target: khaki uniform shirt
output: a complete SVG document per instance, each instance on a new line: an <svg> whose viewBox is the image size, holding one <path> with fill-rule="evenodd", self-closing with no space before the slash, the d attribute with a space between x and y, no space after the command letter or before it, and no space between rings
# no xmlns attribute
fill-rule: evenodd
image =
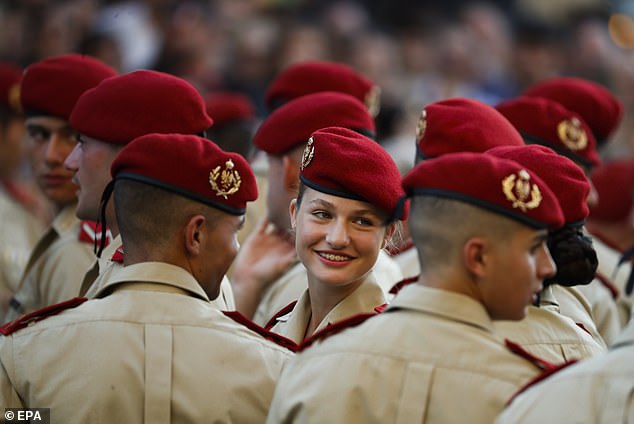
<svg viewBox="0 0 634 424"><path fill-rule="evenodd" d="M259 325L263 326L278 312L283 308L292 302L298 299L307 288L308 284L306 270L301 262L298 262L265 290L254 315L253 321ZM397 263L392 259L382 250L380 250L376 263L372 271L373 278L382 288L388 300L392 297L388 294L389 290L397 283L403 279L402 273Z"/></svg>
<svg viewBox="0 0 634 424"><path fill-rule="evenodd" d="M494 321L495 331L500 337L511 340L521 345L525 350L542 359L555 364L559 364L574 359L583 359L595 356L603 353L607 350L605 346L594 340L590 334L581 328L570 318L548 309L530 306L527 309L527 315L522 321Z"/></svg>
<svg viewBox="0 0 634 424"><path fill-rule="evenodd" d="M552 376L519 395L507 409L501 414L496 423L501 424L555 423L562 424L592 423L601 424L630 423L634 422L634 400L632 396L634 387L634 322L630 322L608 353L569 367Z"/></svg>
<svg viewBox="0 0 634 424"><path fill-rule="evenodd" d="M75 215L75 204L65 208L56 216L50 227L44 235L38 242L29 259L18 291L14 296L8 312L5 317L5 322L15 319L22 315L36 310L77 296L85 272L90 266L95 257L92 243L80 240L80 235L82 223Z"/></svg>
<svg viewBox="0 0 634 424"><path fill-rule="evenodd" d="M282 365L291 354L222 314L209 300L194 278L182 268L163 263L151 262L127 266L115 272L93 299L0 339L0 405L7 407L50 407L54 422L65 423L256 423L264 421Z"/></svg>
<svg viewBox="0 0 634 424"><path fill-rule="evenodd" d="M420 267L417 249L413 246L401 252L391 257L393 258L400 267L404 278L408 278L418 276L420 273Z"/></svg>
<svg viewBox="0 0 634 424"><path fill-rule="evenodd" d="M606 346L605 342L599 332L596 325L591 306L585 297L574 287L566 287L554 284L548 287L541 292L540 307L550 309L570 318L576 323L582 325L585 330L601 345Z"/></svg>
<svg viewBox="0 0 634 424"><path fill-rule="evenodd" d="M103 251L101 257L95 260L92 266L86 273L83 279L82 288L85 292L79 294L88 298L93 298L103 287L105 283L115 271L123 267L122 262L113 260L112 259L116 251L122 249L122 241L119 234ZM221 283L219 296L211 301L221 310L226 311L231 311L235 310L235 303L230 282L225 275Z"/></svg>
<svg viewBox="0 0 634 424"><path fill-rule="evenodd" d="M624 319L623 310L618 305L609 289L602 284L598 279L594 279L590 284L575 287L588 301L591 305L593 318L598 331L608 346L611 345L622 331L622 319Z"/></svg>
<svg viewBox="0 0 634 424"><path fill-rule="evenodd" d="M382 289L370 275L362 284L334 307L319 324L315 331L315 333L334 323L358 314L375 312L373 309L386 303L386 299ZM290 339L299 344L304 340L306 331L311 317L310 295L307 288L300 297L292 311L287 314L277 318L277 322L270 330L282 335Z"/></svg>
<svg viewBox="0 0 634 424"><path fill-rule="evenodd" d="M505 402L524 384L539 373L538 368L526 360L511 353L493 333L493 325L484 307L473 299L459 294L413 284L404 288L394 299L386 311L367 320L363 324L343 331L307 349L288 362L277 386L267 423L472 423L491 423L504 406Z"/></svg>
<svg viewBox="0 0 634 424"><path fill-rule="evenodd" d="M598 260L598 265L597 272L602 274L613 282L619 293L616 301L622 328L629 322L634 298L634 294L627 296L625 292L627 281L632 270L632 262L627 262L619 266L619 261L621 257L621 253L608 246L595 236L593 239L593 246L597 254ZM594 302L593 298L590 302Z"/></svg>
<svg viewBox="0 0 634 424"><path fill-rule="evenodd" d="M20 280L32 250L44 230L42 224L27 210L12 198L0 185L0 317L4 317L7 311L8 302L11 297L19 288Z"/></svg>

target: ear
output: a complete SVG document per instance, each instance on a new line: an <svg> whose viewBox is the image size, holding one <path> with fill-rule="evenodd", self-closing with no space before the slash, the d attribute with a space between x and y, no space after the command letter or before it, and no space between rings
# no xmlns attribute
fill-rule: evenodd
<svg viewBox="0 0 634 424"><path fill-rule="evenodd" d="M202 249L204 234L203 229L206 224L207 226L206 218L202 215L198 214L191 217L187 222L184 229L184 241L186 250L189 256L198 256Z"/></svg>
<svg viewBox="0 0 634 424"><path fill-rule="evenodd" d="M296 224L297 203L297 199L295 198L296 199L292 199L289 205L289 211L291 224L291 228L295 230Z"/></svg>
<svg viewBox="0 0 634 424"><path fill-rule="evenodd" d="M283 169L283 175L284 189L288 192L296 196L299 186L299 168L296 162L292 157L288 155L284 155L282 159Z"/></svg>
<svg viewBox="0 0 634 424"><path fill-rule="evenodd" d="M463 247L463 262L469 273L478 278L484 277L486 275L489 261L488 250L489 245L486 239L479 237L473 237L466 241Z"/></svg>
<svg viewBox="0 0 634 424"><path fill-rule="evenodd" d="M395 233L397 228L395 223L390 223L386 228L386 230L381 245L381 249L385 248L386 246L390 241L393 237Z"/></svg>

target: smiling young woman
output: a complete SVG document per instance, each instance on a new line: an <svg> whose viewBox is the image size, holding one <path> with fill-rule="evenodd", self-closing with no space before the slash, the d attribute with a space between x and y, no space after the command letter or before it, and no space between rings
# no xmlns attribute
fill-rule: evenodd
<svg viewBox="0 0 634 424"><path fill-rule="evenodd" d="M332 127L314 132L305 149L300 174L301 183L297 198L290 203L291 224L295 232L296 251L308 275L308 288L297 301L283 309L269 321L268 327L298 343L331 324L361 313L370 313L387 302L383 291L371 273L380 251L398 231L398 219L404 218L403 213L397 213L399 198L404 194L400 185L400 177L396 165L382 147L372 140L353 131Z"/></svg>

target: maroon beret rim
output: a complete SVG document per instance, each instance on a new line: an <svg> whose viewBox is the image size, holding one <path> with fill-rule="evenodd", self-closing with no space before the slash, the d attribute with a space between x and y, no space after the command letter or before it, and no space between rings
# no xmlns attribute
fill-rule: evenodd
<svg viewBox="0 0 634 424"><path fill-rule="evenodd" d="M448 199L461 201L492 212L503 215L514 220L519 221L535 229L545 229L549 228L549 225L540 221L532 219L524 214L515 213L509 209L492 203L473 196L449 190L430 188L415 188L407 193L407 197L422 196L426 196L439 197Z"/></svg>
<svg viewBox="0 0 634 424"><path fill-rule="evenodd" d="M127 172L117 173L114 179L115 181L122 180L131 180L151 185L165 190L191 199L216 208L233 215L244 215L246 211L246 208L235 208L222 203L218 202L194 192L173 184L168 183L161 180L134 173Z"/></svg>
<svg viewBox="0 0 634 424"><path fill-rule="evenodd" d="M521 136L525 141L527 145L534 144L545 146L551 149L559 154L568 158L576 162L581 164L585 167L589 169L593 169L597 164L582 156L575 153L569 149L561 146L556 145L548 141L532 135L526 133L522 131L520 131Z"/></svg>

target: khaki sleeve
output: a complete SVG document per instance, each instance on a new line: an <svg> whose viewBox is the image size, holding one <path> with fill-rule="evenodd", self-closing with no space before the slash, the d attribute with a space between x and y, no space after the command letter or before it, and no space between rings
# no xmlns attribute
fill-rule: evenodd
<svg viewBox="0 0 634 424"><path fill-rule="evenodd" d="M26 406L22 402L14 386L16 380L15 371L13 347L13 341L11 337L6 337L0 336L0 404L5 408L21 408Z"/></svg>

